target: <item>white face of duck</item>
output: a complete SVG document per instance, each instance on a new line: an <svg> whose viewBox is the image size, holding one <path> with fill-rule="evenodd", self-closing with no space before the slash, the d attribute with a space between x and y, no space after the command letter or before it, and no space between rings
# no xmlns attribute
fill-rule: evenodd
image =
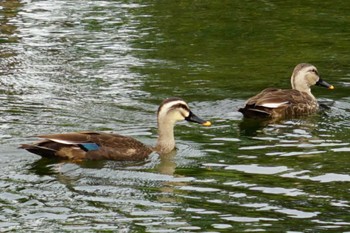
<svg viewBox="0 0 350 233"><path fill-rule="evenodd" d="M294 70L291 78L291 82L292 88L300 91L307 92L311 95L311 92L310 87L314 85L325 87L329 89L334 89L334 86L329 84L320 78L316 67L310 64L305 63L301 63L296 66Z"/></svg>
<svg viewBox="0 0 350 233"><path fill-rule="evenodd" d="M320 79L318 72L316 67L310 64L302 63L298 65L297 65L294 70L292 75L291 82L292 88L301 91L305 92L309 92L310 91L310 87L316 84Z"/></svg>
<svg viewBox="0 0 350 233"><path fill-rule="evenodd" d="M158 123L162 124L166 124L173 125L178 121L186 120L191 122L195 122L196 123L201 124L204 126L209 126L212 124L208 121L206 121L198 117L194 114L193 114L189 108L188 104L183 100L179 98L173 97L174 98L169 98L163 101L158 110Z"/></svg>
<svg viewBox="0 0 350 233"><path fill-rule="evenodd" d="M181 99L177 98L172 98L164 101L161 105L158 110L158 121L161 122L166 121L170 123L174 124L178 121L186 120L185 119L187 116L188 118L190 114L190 110L186 102Z"/></svg>

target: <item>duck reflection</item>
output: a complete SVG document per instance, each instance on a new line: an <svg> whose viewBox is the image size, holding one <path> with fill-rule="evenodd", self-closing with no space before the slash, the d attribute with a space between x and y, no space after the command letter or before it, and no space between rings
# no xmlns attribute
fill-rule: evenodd
<svg viewBox="0 0 350 233"><path fill-rule="evenodd" d="M175 155L176 157L176 150L172 151L172 152L162 156L160 156L160 161L158 165L156 167L156 171L160 173L160 174L169 175L174 175L176 168Z"/></svg>
<svg viewBox="0 0 350 233"><path fill-rule="evenodd" d="M63 162L57 159L55 159L41 158L30 165L29 170L30 171L39 176L53 176L57 178L61 183L66 184L70 184L72 180L75 180L75 178L68 175L64 172L62 172L62 168L68 164L67 162ZM78 164L76 163L70 163L70 164L79 166L79 167L83 168L87 168L100 169L104 167L106 161L85 161Z"/></svg>

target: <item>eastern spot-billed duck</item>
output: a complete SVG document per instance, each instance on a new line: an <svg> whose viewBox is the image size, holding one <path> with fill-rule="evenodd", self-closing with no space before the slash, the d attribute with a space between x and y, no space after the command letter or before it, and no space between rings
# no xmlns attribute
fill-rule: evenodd
<svg viewBox="0 0 350 233"><path fill-rule="evenodd" d="M279 119L302 116L311 114L317 112L319 106L316 98L312 95L310 86L317 85L325 87L329 89L334 89L334 86L329 84L321 79L315 66L305 63L301 63L295 67L291 77L291 81L292 89L267 88L258 94L248 99L244 108L240 108L239 111L247 118L256 118Z"/></svg>
<svg viewBox="0 0 350 233"><path fill-rule="evenodd" d="M86 159L91 160L98 160L105 159L110 160L129 161L142 160L148 157L154 151L160 154L166 154L175 149L174 128L176 122L184 120L201 124L204 126L209 126L212 124L208 121L204 121L192 113L188 105L183 99L172 97L164 100L159 107L157 112L158 128L158 139L155 147L149 147L131 137L108 133L86 131L60 134L43 135L37 136L44 140L31 144L24 144L19 147L30 152L39 155L43 157L64 159L74 161L81 161Z"/></svg>

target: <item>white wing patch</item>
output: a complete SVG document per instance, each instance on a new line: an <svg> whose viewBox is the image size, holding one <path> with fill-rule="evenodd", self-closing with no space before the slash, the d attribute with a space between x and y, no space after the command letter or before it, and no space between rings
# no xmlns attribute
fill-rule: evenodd
<svg viewBox="0 0 350 233"><path fill-rule="evenodd" d="M287 104L290 102L286 101L285 102L275 103L265 103L259 106L270 108L277 108L285 104Z"/></svg>
<svg viewBox="0 0 350 233"><path fill-rule="evenodd" d="M70 145L75 144L77 144L77 142L67 141L68 140L53 139L49 138L50 141L56 142L62 144Z"/></svg>

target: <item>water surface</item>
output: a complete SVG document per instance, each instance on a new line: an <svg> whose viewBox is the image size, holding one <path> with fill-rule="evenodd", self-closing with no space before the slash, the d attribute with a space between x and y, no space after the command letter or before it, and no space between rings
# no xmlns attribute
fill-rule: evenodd
<svg viewBox="0 0 350 233"><path fill-rule="evenodd" d="M164 1L160 2L40 0L7 0L0 2L0 100L1 155L0 188L0 232L97 232L101 231L124 232L345 232L350 230L349 204L350 172L348 168L350 104L349 91L350 81L348 48L349 44L350 3L342 1L325 2L313 1L220 1ZM132 136L151 146L156 140L156 110L163 98L177 96L186 99L196 114L213 122L211 129L188 123L182 123L176 126L177 151L165 157L152 154L147 161L128 163L105 161L76 164L46 160L17 148L19 144L34 141L33 135L39 134L85 130L112 131ZM326 108L318 115L260 126L244 121L238 110L247 98L268 86L289 87L289 78L295 65L301 62L309 62L317 66L322 77L337 88L332 91L315 87L313 93Z"/></svg>

